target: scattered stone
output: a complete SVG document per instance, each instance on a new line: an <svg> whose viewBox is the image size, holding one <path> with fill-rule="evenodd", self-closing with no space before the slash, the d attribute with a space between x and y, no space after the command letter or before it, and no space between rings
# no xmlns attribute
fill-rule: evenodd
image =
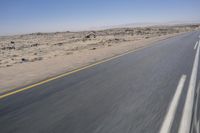
<svg viewBox="0 0 200 133"><path fill-rule="evenodd" d="M9 46L1 48L3 50L10 50L15 49L15 46Z"/></svg>
<svg viewBox="0 0 200 133"><path fill-rule="evenodd" d="M30 60L31 62L38 61L43 59L43 57L36 57Z"/></svg>
<svg viewBox="0 0 200 133"><path fill-rule="evenodd" d="M144 38L147 39L151 37L147 36Z"/></svg>
<svg viewBox="0 0 200 133"><path fill-rule="evenodd" d="M139 31L136 31L137 36L138 35L142 35L143 34L141 30L137 30Z"/></svg>
<svg viewBox="0 0 200 133"><path fill-rule="evenodd" d="M72 48L71 51L75 51L79 50L79 47L74 47L76 48Z"/></svg>
<svg viewBox="0 0 200 133"><path fill-rule="evenodd" d="M35 34L37 35L43 35L43 33L39 32L37 33Z"/></svg>
<svg viewBox="0 0 200 133"><path fill-rule="evenodd" d="M147 28L144 30L148 31L151 31L151 28Z"/></svg>
<svg viewBox="0 0 200 133"><path fill-rule="evenodd" d="M96 50L95 46L94 48L90 49L92 50Z"/></svg>
<svg viewBox="0 0 200 133"><path fill-rule="evenodd" d="M42 57L36 57L35 60L42 60L44 58Z"/></svg>
<svg viewBox="0 0 200 133"><path fill-rule="evenodd" d="M96 38L96 36L95 32L92 32L90 33L84 37L87 39Z"/></svg>
<svg viewBox="0 0 200 133"><path fill-rule="evenodd" d="M28 62L29 60L25 58L21 58L21 61L24 62Z"/></svg>
<svg viewBox="0 0 200 133"><path fill-rule="evenodd" d="M9 43L13 44L16 42L12 41Z"/></svg>
<svg viewBox="0 0 200 133"><path fill-rule="evenodd" d="M40 44L36 43L34 44L32 44L31 47L36 47Z"/></svg>
<svg viewBox="0 0 200 133"><path fill-rule="evenodd" d="M62 43L57 43L53 45L61 46L64 44Z"/></svg>
<svg viewBox="0 0 200 133"><path fill-rule="evenodd" d="M6 67L9 67L13 65L7 64Z"/></svg>
<svg viewBox="0 0 200 133"><path fill-rule="evenodd" d="M66 55L70 55L74 53L73 52L66 52Z"/></svg>
<svg viewBox="0 0 200 133"><path fill-rule="evenodd" d="M74 39L76 37L72 36L71 39Z"/></svg>
<svg viewBox="0 0 200 133"><path fill-rule="evenodd" d="M18 57L18 55L12 55L12 57Z"/></svg>

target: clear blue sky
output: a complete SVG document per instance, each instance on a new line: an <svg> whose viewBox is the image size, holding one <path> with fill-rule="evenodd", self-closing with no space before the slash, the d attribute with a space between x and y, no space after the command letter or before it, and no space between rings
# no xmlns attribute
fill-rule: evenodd
<svg viewBox="0 0 200 133"><path fill-rule="evenodd" d="M200 0L0 0L0 35L17 34L35 32L63 31L70 30L81 30L86 29L92 27L96 27L116 25L134 23L142 22L140 23L157 22L186 21L200 21Z"/></svg>

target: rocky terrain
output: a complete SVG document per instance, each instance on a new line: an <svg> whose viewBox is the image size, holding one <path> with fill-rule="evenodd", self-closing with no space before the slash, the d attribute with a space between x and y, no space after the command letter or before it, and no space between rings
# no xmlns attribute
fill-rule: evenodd
<svg viewBox="0 0 200 133"><path fill-rule="evenodd" d="M130 28L119 28L103 30L95 31L71 32L67 31L67 32L43 33L35 33L31 34L10 36L0 37L0 68L3 68L13 66L16 64L20 64L30 62L34 62L53 58L59 56L67 56L86 49L89 50L97 50L95 49L110 47L123 44L125 42L132 42L142 40L146 40L154 37L163 36L171 34L178 33L187 32L199 29L200 25L181 25L177 26L156 26L152 27Z"/></svg>

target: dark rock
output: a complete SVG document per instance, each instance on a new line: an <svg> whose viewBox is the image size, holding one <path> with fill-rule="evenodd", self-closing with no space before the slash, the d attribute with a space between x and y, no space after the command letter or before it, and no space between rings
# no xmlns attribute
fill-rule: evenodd
<svg viewBox="0 0 200 133"><path fill-rule="evenodd" d="M35 60L42 60L44 58L42 57L39 57L35 58Z"/></svg>
<svg viewBox="0 0 200 133"><path fill-rule="evenodd" d="M96 50L95 46L94 48L90 49L92 50Z"/></svg>
<svg viewBox="0 0 200 133"><path fill-rule="evenodd" d="M10 50L15 49L15 46L9 46L1 48L3 50Z"/></svg>
<svg viewBox="0 0 200 133"><path fill-rule="evenodd" d="M151 37L147 36L144 38L147 39Z"/></svg>
<svg viewBox="0 0 200 133"><path fill-rule="evenodd" d="M32 44L31 47L36 47L40 44L36 43L34 44Z"/></svg>
<svg viewBox="0 0 200 133"><path fill-rule="evenodd" d="M9 67L13 65L7 64L6 67Z"/></svg>
<svg viewBox="0 0 200 133"><path fill-rule="evenodd" d="M96 38L96 34L92 32L92 33L89 34L84 37L87 39Z"/></svg>
<svg viewBox="0 0 200 133"><path fill-rule="evenodd" d="M43 35L43 33L39 32L35 34L37 35L40 36L38 35Z"/></svg>
<svg viewBox="0 0 200 133"><path fill-rule="evenodd" d="M24 62L28 62L29 60L25 58L22 58L21 61Z"/></svg>
<svg viewBox="0 0 200 133"><path fill-rule="evenodd" d="M12 57L18 57L18 55L12 55Z"/></svg>
<svg viewBox="0 0 200 133"><path fill-rule="evenodd" d="M62 43L57 43L53 45L61 46L64 44Z"/></svg>

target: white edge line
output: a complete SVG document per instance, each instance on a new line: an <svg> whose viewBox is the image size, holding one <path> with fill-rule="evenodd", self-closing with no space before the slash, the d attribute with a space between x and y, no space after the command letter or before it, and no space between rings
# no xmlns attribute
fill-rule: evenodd
<svg viewBox="0 0 200 133"><path fill-rule="evenodd" d="M198 44L198 41L197 41L194 47L194 51L195 50Z"/></svg>
<svg viewBox="0 0 200 133"><path fill-rule="evenodd" d="M199 94L200 86L200 82L199 80L198 85L196 92L197 96L196 94L196 99L195 103L196 101L195 106L194 119L195 129L196 127L196 133L198 130L198 122L197 117L198 117L197 113L198 109L198 104Z"/></svg>
<svg viewBox="0 0 200 133"><path fill-rule="evenodd" d="M177 86L177 88L172 100L168 109L168 111L166 115L161 128L159 133L170 133L171 128L174 118L177 108L181 94L185 83L186 77L186 75L182 75Z"/></svg>
<svg viewBox="0 0 200 133"><path fill-rule="evenodd" d="M198 44L197 50L194 61L191 75L189 83L189 85L188 89L185 103L182 116L179 129L178 132L179 133L189 133L190 131L191 123L192 119L192 115L194 100L195 91L196 83L197 73L198 69L199 57L199 46Z"/></svg>
<svg viewBox="0 0 200 133"><path fill-rule="evenodd" d="M196 95L195 103L194 112L192 125L191 129L191 133L194 133L195 130L195 133L197 133L198 127L198 121L197 117L198 105L199 93L200 85L200 81L199 81L197 86Z"/></svg>
<svg viewBox="0 0 200 133"><path fill-rule="evenodd" d="M200 125L199 124L199 120L197 123L197 127L196 132L199 133L199 129Z"/></svg>

